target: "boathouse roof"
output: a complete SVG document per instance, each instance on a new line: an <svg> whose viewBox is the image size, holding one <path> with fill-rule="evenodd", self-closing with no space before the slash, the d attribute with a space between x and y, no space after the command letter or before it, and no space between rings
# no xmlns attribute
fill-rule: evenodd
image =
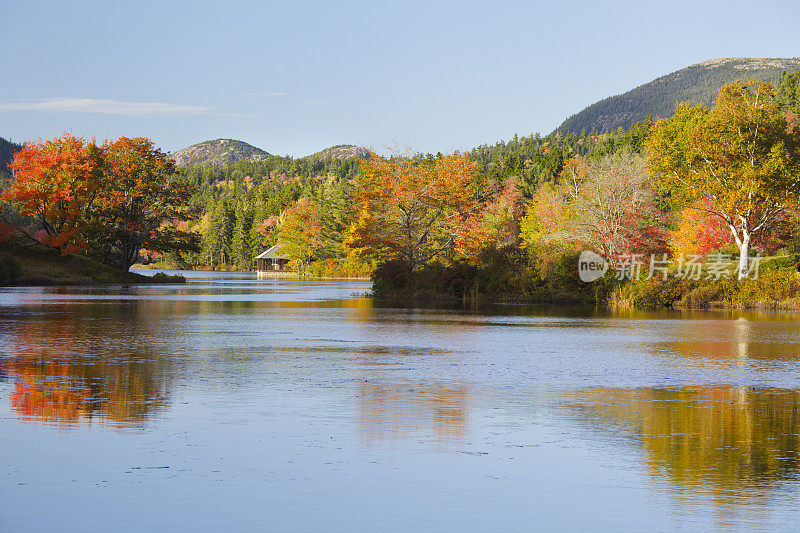
<svg viewBox="0 0 800 533"><path fill-rule="evenodd" d="M280 248L280 243L277 243L271 247L254 258L257 259L289 259L281 253Z"/></svg>

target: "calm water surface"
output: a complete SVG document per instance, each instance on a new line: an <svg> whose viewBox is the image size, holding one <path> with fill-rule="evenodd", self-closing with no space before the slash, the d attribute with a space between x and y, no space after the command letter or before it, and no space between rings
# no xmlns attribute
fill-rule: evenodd
<svg viewBox="0 0 800 533"><path fill-rule="evenodd" d="M249 274L194 274L188 285L97 288L0 288L0 531L359 531L697 530L796 530L800 511L800 317L791 315L699 313L613 314L574 309L497 306L472 310L392 307L360 296L370 285L350 282L257 282Z"/></svg>

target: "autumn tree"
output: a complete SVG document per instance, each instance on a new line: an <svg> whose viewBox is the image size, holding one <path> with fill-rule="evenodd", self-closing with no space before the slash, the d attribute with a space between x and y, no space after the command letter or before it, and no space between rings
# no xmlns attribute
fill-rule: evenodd
<svg viewBox="0 0 800 533"><path fill-rule="evenodd" d="M87 246L84 234L89 213L100 187L102 162L101 149L93 142L66 133L59 138L27 144L25 148L15 154L11 166L15 177L2 195L2 199L16 205L22 215L33 219L38 226L37 231L31 232L17 223L16 229L44 245L55 248L64 253L81 249Z"/></svg>
<svg viewBox="0 0 800 533"><path fill-rule="evenodd" d="M678 104L673 119L657 121L647 145L651 170L658 175L658 182L676 204L720 217L731 233L740 251L738 272L740 278L748 275L750 248L753 240L760 237L796 203L800 189L800 128L780 111L773 98L773 88L769 84L752 81L725 84L719 91L716 105L710 110L701 105Z"/></svg>
<svg viewBox="0 0 800 533"><path fill-rule="evenodd" d="M467 238L472 224L468 223L485 204L478 191L475 181L475 164L460 155L441 155L420 160L402 156L385 158L372 154L370 158L361 161L363 176L359 185L356 202L358 215L350 230L349 247L361 249L385 259L399 259L410 270L452 250Z"/></svg>
<svg viewBox="0 0 800 533"><path fill-rule="evenodd" d="M272 215L257 222L254 222L251 232L251 239L256 247L254 250L262 250L270 247L276 243L280 219L278 215ZM258 255L259 251L252 255Z"/></svg>
<svg viewBox="0 0 800 533"><path fill-rule="evenodd" d="M103 170L100 190L95 200L90 218L89 235L93 250L107 262L127 271L135 261L142 247L157 251L180 250L197 250L199 237L192 232L181 231L176 228L177 223L190 219L195 212L187 205L194 188L176 176L174 162L170 159L147 138L121 138L116 141L107 143L103 147Z"/></svg>
<svg viewBox="0 0 800 533"><path fill-rule="evenodd" d="M505 184L487 184L483 187L486 199L485 204L471 212L462 223L462 228L456 235L454 249L460 258L469 262L477 260L481 251L490 248L499 248L516 244L520 234L519 223L523 213L522 195L516 178L512 177L507 179Z"/></svg>
<svg viewBox="0 0 800 533"><path fill-rule="evenodd" d="M307 198L301 198L290 207L282 214L278 236L278 240L281 245L281 250L300 271L304 271L310 262L322 254L326 245L324 234L323 217L318 207Z"/></svg>
<svg viewBox="0 0 800 533"><path fill-rule="evenodd" d="M699 199L696 206L682 210L679 215L676 231L671 232L669 239L669 246L675 255L706 255L734 242L731 234L723 219L707 212L711 205L707 199Z"/></svg>
<svg viewBox="0 0 800 533"><path fill-rule="evenodd" d="M557 183L543 186L536 194L525 222L528 243L536 241L546 245L561 241L571 241L596 250L608 259L613 260L624 254L647 254L665 250L666 231L664 215L658 207L643 158L628 151L587 161L577 157L567 161Z"/></svg>

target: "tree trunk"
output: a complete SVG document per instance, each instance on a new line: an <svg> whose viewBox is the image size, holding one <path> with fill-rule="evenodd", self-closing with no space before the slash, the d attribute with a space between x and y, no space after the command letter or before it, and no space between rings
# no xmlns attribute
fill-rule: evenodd
<svg viewBox="0 0 800 533"><path fill-rule="evenodd" d="M739 244L740 254L738 268L738 279L743 279L747 277L749 273L749 263L750 235L746 232L745 232Z"/></svg>
<svg viewBox="0 0 800 533"><path fill-rule="evenodd" d="M122 263L121 265L123 272L128 272L137 259L139 249L134 246L124 246L122 252Z"/></svg>

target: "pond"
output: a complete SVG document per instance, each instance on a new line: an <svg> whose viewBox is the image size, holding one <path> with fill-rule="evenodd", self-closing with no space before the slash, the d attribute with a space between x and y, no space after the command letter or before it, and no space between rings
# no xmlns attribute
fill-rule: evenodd
<svg viewBox="0 0 800 533"><path fill-rule="evenodd" d="M129 287L0 288L0 531L371 531L674 530L795 530L800 501L800 317L794 315L708 312L614 313L590 309L500 305L480 307L406 307L367 298L367 282L303 281L256 281L250 273L192 273L187 285L148 285Z"/></svg>

